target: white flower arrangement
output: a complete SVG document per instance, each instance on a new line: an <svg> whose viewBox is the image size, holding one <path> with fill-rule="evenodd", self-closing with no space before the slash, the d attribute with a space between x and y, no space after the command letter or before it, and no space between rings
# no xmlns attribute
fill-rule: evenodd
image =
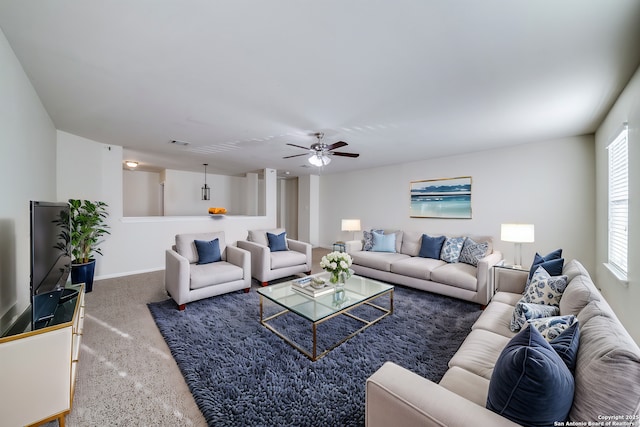
<svg viewBox="0 0 640 427"><path fill-rule="evenodd" d="M340 274L344 273L348 279L351 275L350 267L352 264L352 258L348 253L335 251L321 257L320 265L324 270L331 273L331 277L330 279L331 283L337 283L339 280Z"/></svg>

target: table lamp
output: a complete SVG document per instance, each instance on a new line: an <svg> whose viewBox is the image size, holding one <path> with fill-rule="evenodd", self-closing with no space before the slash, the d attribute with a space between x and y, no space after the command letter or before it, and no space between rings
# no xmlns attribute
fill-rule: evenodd
<svg viewBox="0 0 640 427"><path fill-rule="evenodd" d="M514 263L515 267L522 267L522 243L530 243L534 242L534 224L522 224L512 223L510 224L501 224L501 241L514 242L515 246Z"/></svg>
<svg viewBox="0 0 640 427"><path fill-rule="evenodd" d="M352 231L353 233L353 240L355 240L355 232L360 231L361 229L361 224L359 219L342 219L341 226L341 230L344 231Z"/></svg>

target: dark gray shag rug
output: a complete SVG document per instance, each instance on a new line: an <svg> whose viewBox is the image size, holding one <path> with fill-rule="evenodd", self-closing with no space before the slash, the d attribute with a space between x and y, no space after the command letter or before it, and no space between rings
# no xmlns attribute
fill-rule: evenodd
<svg viewBox="0 0 640 427"><path fill-rule="evenodd" d="M149 304L149 308L208 424L212 426L364 426L365 382L385 361L392 361L437 383L447 369L447 363L461 344L481 311L478 305L422 291L396 286L394 294L394 313L334 349L321 359L314 363L259 323L259 296L254 290L247 294L240 291L191 303L181 313L172 300ZM308 322L291 313L279 317L274 325L308 349L311 345L311 326ZM327 338L343 337L356 327L356 322L345 316L339 316L324 323L318 328L319 345L325 348L334 342ZM372 309L362 306L357 313L363 317L373 317ZM381 306L388 306L388 296L378 300ZM269 312L276 312L275 307L269 305Z"/></svg>

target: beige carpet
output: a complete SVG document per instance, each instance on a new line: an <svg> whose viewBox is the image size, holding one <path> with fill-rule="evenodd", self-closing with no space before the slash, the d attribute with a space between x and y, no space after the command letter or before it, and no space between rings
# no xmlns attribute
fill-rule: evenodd
<svg viewBox="0 0 640 427"><path fill-rule="evenodd" d="M164 271L125 277L96 281L92 292L86 295L86 313L78 374L72 411L67 417L67 426L73 427L100 426L207 426L182 376L148 310L146 303L167 299L164 289ZM320 258L329 251L321 248L314 250L314 273L320 271L319 264ZM56 421L46 427L58 425ZM254 292L258 284L254 281Z"/></svg>

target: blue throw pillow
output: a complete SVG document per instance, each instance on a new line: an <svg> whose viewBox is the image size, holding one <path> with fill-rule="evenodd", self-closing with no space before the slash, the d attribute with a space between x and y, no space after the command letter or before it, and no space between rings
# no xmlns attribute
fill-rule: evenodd
<svg viewBox="0 0 640 427"><path fill-rule="evenodd" d="M575 369L579 344L579 339L580 333L579 328L579 324L577 321L565 330L557 337L550 341L551 346L565 363L572 374L575 372Z"/></svg>
<svg viewBox="0 0 640 427"><path fill-rule="evenodd" d="M454 237L450 238L446 238L441 251L440 258L442 260L449 263L457 263L466 237Z"/></svg>
<svg viewBox="0 0 640 427"><path fill-rule="evenodd" d="M383 234L373 231L373 245L371 251L378 252L396 252L395 247L396 235L395 233L389 234Z"/></svg>
<svg viewBox="0 0 640 427"><path fill-rule="evenodd" d="M281 251L288 251L286 240L286 232L282 232L281 234L277 235L267 232L267 236L269 244L269 247L272 252Z"/></svg>
<svg viewBox="0 0 640 427"><path fill-rule="evenodd" d="M529 275L529 281L540 266L541 267L548 272L550 276L559 276L562 274L564 263L564 258L559 258L561 259L556 259L542 262L538 264L532 265Z"/></svg>
<svg viewBox="0 0 640 427"><path fill-rule="evenodd" d="M210 241L198 240L194 241L198 255L198 259L197 264L206 264L221 261L221 255L218 237Z"/></svg>
<svg viewBox="0 0 640 427"><path fill-rule="evenodd" d="M486 407L516 423L527 426L553 426L555 422L565 422L572 405L575 385L573 376L565 363L535 327L527 327L511 339L497 359L490 381Z"/></svg>
<svg viewBox="0 0 640 427"><path fill-rule="evenodd" d="M439 259L443 244L446 238L445 236L433 237L423 233L421 243L421 247L419 253L419 257L437 259Z"/></svg>
<svg viewBox="0 0 640 427"><path fill-rule="evenodd" d="M552 276L556 276L561 274L563 266L564 260L560 261L555 260L560 260L562 257L562 248L553 251L543 256L536 252L530 270L530 278L537 268L539 266L543 263L546 263L550 261L555 261L555 263L546 264L548 268L554 270L558 274L551 274ZM557 272L558 265L560 265L560 272Z"/></svg>

